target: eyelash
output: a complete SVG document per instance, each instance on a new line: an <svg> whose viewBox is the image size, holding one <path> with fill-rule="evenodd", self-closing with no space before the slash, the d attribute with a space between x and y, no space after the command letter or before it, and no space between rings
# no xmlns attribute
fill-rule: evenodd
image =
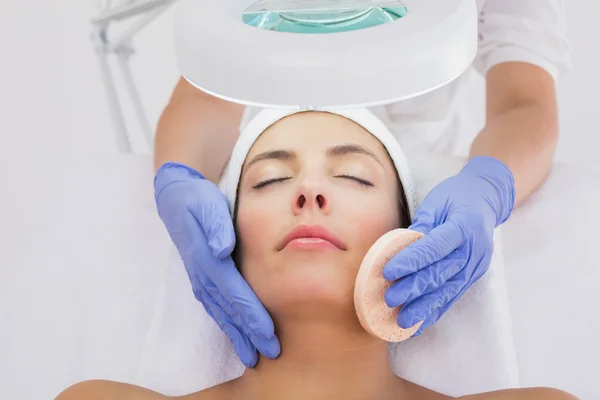
<svg viewBox="0 0 600 400"><path fill-rule="evenodd" d="M260 189L270 184L284 181L292 178L288 177L282 177L280 178L274 178L263 181L260 182L253 186L253 189Z"/></svg>
<svg viewBox="0 0 600 400"><path fill-rule="evenodd" d="M370 187L375 186L370 182L368 181L351 175L347 175L343 174L344 175L337 175L334 177L339 178L344 178L353 180L357 182L363 186Z"/></svg>
<svg viewBox="0 0 600 400"><path fill-rule="evenodd" d="M274 178L270 179L260 182L253 186L253 189L260 189L270 184L280 182L291 179L290 177L281 177L279 178ZM361 185L366 187L370 187L375 186L370 182L365 180L354 176L348 175L342 174L344 175L336 175L335 178L343 178L350 179L355 181Z"/></svg>

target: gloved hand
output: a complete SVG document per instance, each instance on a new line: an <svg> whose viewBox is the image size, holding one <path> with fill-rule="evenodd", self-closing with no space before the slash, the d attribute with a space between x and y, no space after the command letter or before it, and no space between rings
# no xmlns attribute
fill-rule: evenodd
<svg viewBox="0 0 600 400"><path fill-rule="evenodd" d="M251 288L239 272L231 257L236 241L235 232L225 196L216 185L205 179L201 173L187 166L176 163L165 163L158 171L154 181L156 202L159 214L180 254L186 269L196 299L201 302L207 312L227 335L232 343L239 358L249 368L254 367L258 360L257 350L269 358L276 358L280 352L280 343L274 335L274 325L270 316Z"/></svg>
<svg viewBox="0 0 600 400"><path fill-rule="evenodd" d="M396 282L386 291L385 298L388 307L402 306L398 316L398 325L403 328L410 328L420 321L424 321L415 335L420 335L422 331L436 322L463 294L475 282L488 270L494 249L493 238L494 229L508 219L514 206L515 194L513 175L506 165L491 157L473 157L458 174L443 181L430 192L416 212L410 228L426 235L396 255L384 266L383 273L385 279Z"/></svg>

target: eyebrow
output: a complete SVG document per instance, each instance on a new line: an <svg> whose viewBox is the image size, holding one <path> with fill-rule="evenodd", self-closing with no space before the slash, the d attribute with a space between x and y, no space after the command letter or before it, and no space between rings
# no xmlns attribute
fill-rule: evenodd
<svg viewBox="0 0 600 400"><path fill-rule="evenodd" d="M383 164L379 158L370 150L362 146L354 144L346 144L330 147L327 151L327 155L331 157L339 157L351 154L362 154L368 156L372 158L376 161L383 166Z"/></svg>
<svg viewBox="0 0 600 400"><path fill-rule="evenodd" d="M365 147L355 144L345 144L333 146L327 149L326 153L328 157L341 157L352 154L362 154L370 157L383 166L383 164L379 158L372 152ZM267 160L276 160L287 161L295 159L297 157L296 153L290 150L271 150L259 154L255 156L249 161L244 169L248 169L252 165L260 161Z"/></svg>

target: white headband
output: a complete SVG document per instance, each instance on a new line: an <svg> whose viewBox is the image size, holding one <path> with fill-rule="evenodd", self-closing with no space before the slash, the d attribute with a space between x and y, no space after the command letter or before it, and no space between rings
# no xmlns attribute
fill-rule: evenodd
<svg viewBox="0 0 600 400"><path fill-rule="evenodd" d="M235 214L237 191L243 165L249 151L259 136L272 125L283 118L302 111L269 109L264 109L257 114L242 130L233 150L232 155L223 173L219 186L228 201L231 215ZM397 140L381 120L368 110L361 107L361 109L331 110L318 110L342 116L360 125L378 139L387 150L395 166L406 196L408 209L411 219L414 215L417 204L416 191L405 154Z"/></svg>

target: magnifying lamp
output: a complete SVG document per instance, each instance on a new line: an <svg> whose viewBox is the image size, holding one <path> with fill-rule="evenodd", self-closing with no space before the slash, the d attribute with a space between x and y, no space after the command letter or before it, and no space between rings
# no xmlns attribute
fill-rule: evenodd
<svg viewBox="0 0 600 400"><path fill-rule="evenodd" d="M245 105L284 109L328 109L373 106L392 103L425 94L450 82L462 74L472 63L477 50L477 8L474 0L207 0L181 0L177 5L174 26L176 60L181 74L194 86L216 97Z"/></svg>

